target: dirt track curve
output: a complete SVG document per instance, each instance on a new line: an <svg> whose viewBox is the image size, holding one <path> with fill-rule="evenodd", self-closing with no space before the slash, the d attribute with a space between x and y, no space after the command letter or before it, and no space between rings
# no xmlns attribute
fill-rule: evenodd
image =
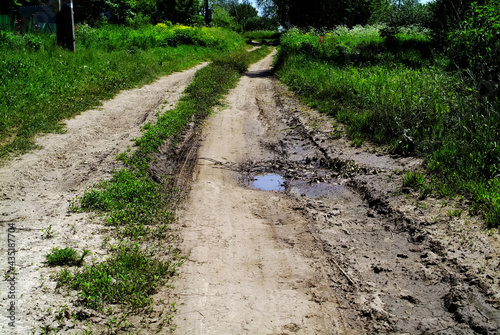
<svg viewBox="0 0 500 335"><path fill-rule="evenodd" d="M403 171L420 168L419 159L393 156L383 149L366 144L360 148L352 147L346 138L342 126L302 104L271 75L272 55L253 65L227 97L226 103L200 127L194 140L185 141L186 160L183 170L190 189L179 211L175 230L179 237L179 246L186 260L173 284L173 293L163 288L154 298L176 303L175 334L497 334L500 326L499 233L488 234L478 217L471 215L467 199L448 200L425 198L401 186ZM141 133L141 126L177 100L195 73L195 69L171 75L143 88L124 92L98 109L86 112L67 122L67 133L42 136L38 141L43 148L17 158L0 168L1 272L7 269L7 234L9 226L15 225L17 281L16 329L7 326L8 282L0 282L0 334L40 333L44 325L56 326L61 334L72 334L85 329L68 319L55 321L56 310L65 305L73 310L80 309L72 297L56 292L51 270L44 265L45 255L56 245L91 249L98 260L107 256L102 244L105 237L101 226L86 214L69 212L69 202L101 178L110 178L112 170L120 166L114 159ZM271 179L283 178L274 191L259 190L254 181L272 173ZM154 334L156 321L144 314L140 334ZM102 329L102 319L97 312L85 320L93 327ZM449 214L456 209L463 210L459 216Z"/></svg>

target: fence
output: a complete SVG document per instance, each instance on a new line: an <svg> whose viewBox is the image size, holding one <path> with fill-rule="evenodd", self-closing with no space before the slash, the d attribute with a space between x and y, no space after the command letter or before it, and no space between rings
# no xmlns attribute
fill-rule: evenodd
<svg viewBox="0 0 500 335"><path fill-rule="evenodd" d="M56 33L56 20L54 11L48 6L24 6L19 8L17 14L5 15L0 15L0 30L11 31L18 31L21 33L37 33L41 32L52 33Z"/></svg>

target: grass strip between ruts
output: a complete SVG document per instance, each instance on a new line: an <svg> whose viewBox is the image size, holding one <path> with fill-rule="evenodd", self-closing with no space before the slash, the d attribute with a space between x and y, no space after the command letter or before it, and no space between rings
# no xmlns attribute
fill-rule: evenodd
<svg viewBox="0 0 500 335"><path fill-rule="evenodd" d="M156 152L166 139L181 135L188 124L194 120L199 121L206 117L228 91L236 85L242 73L246 71L248 65L262 58L271 51L265 47L249 52L238 52L220 57L204 68L198 71L193 82L186 90L177 107L164 113L155 124L146 126L142 137L136 140L138 148L134 153L128 152L118 155L126 166L115 174L111 180L101 182L85 192L83 196L75 201L73 205L75 210L91 210L103 213L109 225L116 226L117 238L120 242L115 252L102 263L83 266L73 271L64 268L58 275L58 284L78 291L83 303L88 307L103 311L104 304L119 304L125 309L132 310L145 307L151 303L151 297L159 286L173 276L178 262L174 251L171 260L166 261L156 259L153 252L146 246L154 240L168 240L168 232L164 227L173 220L173 205L167 203L168 192L176 192L166 188L164 184L154 181L147 168L152 160L149 154Z"/></svg>

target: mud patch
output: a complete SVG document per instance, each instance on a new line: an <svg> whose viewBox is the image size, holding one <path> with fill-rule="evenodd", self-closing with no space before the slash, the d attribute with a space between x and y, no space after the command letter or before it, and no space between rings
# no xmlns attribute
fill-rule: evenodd
<svg viewBox="0 0 500 335"><path fill-rule="evenodd" d="M309 219L308 229L330 262L332 273L330 286L344 309L344 315L353 329L363 329L365 334L497 334L500 324L499 306L494 288L489 287L498 277L492 264L488 269L477 264L484 264L495 257L483 239L461 235L465 246L457 250L456 242L443 243L443 234L450 234L450 228L457 223L444 213L461 204L448 199L445 205L435 206L441 199L420 199L409 192L403 193L401 182L404 171L418 167L421 162L417 159L391 156L376 147L352 148L344 137L333 136L332 121L308 109L283 93L275 96L281 112L273 111L262 103L260 120L267 125L267 134L261 144L274 153L274 160L241 164L238 170L244 183L256 173L279 172L285 179L285 193L299 201L294 209Z"/></svg>

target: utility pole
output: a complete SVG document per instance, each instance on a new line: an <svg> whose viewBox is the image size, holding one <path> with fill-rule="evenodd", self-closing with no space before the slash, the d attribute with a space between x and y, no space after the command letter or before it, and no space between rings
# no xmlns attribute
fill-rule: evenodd
<svg viewBox="0 0 500 335"><path fill-rule="evenodd" d="M56 14L57 36L57 43L71 51L75 51L75 42L74 23L73 8L73 4L72 0L58 0L58 10Z"/></svg>
<svg viewBox="0 0 500 335"><path fill-rule="evenodd" d="M212 22L212 10L210 9L209 8L208 0L204 0L204 8L205 18L205 22L207 26Z"/></svg>

